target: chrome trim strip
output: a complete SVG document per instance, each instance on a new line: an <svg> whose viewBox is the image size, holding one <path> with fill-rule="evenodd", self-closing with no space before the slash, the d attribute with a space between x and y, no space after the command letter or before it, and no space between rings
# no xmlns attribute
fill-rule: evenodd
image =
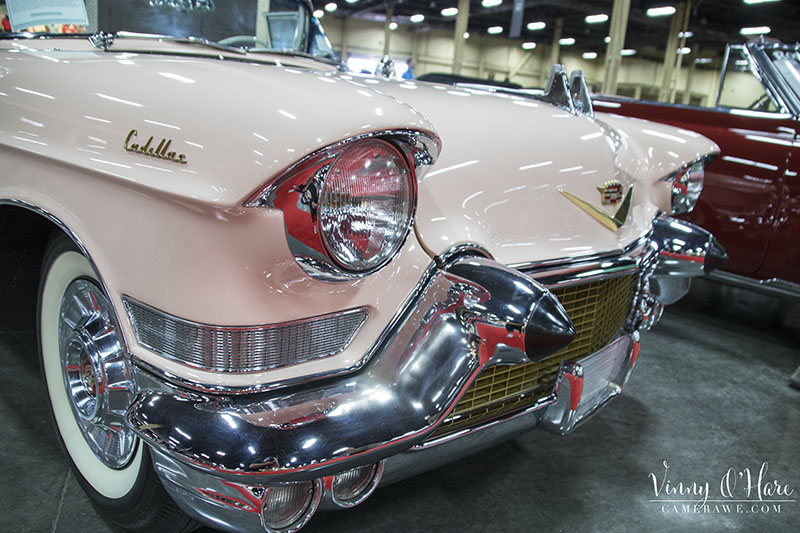
<svg viewBox="0 0 800 533"><path fill-rule="evenodd" d="M777 297L800 298L800 284L777 278L759 280L736 274L717 270L713 272L709 275L709 279L718 283L730 286L754 291L763 294Z"/></svg>
<svg viewBox="0 0 800 533"><path fill-rule="evenodd" d="M245 373L269 370L331 356L341 352L348 347L370 315L368 309L363 307L281 323L249 326L220 326L198 323L169 314L123 294L123 302L139 345L165 358L177 361L190 367L210 371L228 373Z"/></svg>

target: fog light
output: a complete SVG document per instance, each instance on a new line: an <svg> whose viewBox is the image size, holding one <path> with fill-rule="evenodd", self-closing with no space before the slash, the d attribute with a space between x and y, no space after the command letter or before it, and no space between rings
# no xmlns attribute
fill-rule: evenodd
<svg viewBox="0 0 800 533"><path fill-rule="evenodd" d="M353 507L361 503L369 497L375 489L380 481L383 472L384 466L383 462L375 464L357 468L336 474L333 478L332 483L329 485L334 503L342 507Z"/></svg>
<svg viewBox="0 0 800 533"><path fill-rule="evenodd" d="M266 530L275 533L290 533L298 530L306 524L318 507L321 495L321 483L317 480L283 484L269 487L265 496L261 512L263 524Z"/></svg>

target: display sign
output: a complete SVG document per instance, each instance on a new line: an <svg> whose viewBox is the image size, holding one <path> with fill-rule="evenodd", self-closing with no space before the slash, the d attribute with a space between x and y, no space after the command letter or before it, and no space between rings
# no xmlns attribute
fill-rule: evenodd
<svg viewBox="0 0 800 533"><path fill-rule="evenodd" d="M18 32L34 26L54 24L88 25L88 18L84 0L6 0L6 4L9 18L13 31Z"/></svg>

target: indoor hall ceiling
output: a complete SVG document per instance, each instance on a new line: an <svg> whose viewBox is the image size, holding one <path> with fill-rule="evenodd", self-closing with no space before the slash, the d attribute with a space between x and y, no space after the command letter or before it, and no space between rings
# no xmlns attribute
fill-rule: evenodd
<svg viewBox="0 0 800 533"><path fill-rule="evenodd" d="M726 43L741 43L749 38L740 34L742 27L767 26L771 28L768 37L794 43L800 40L800 0L784 0L748 5L742 0L694 0L691 5L691 15L688 28L694 35L685 41L688 47L700 46L701 56L720 56ZM604 40L609 31L613 0L525 0L522 31L520 39L546 45L551 43L556 19L563 18L563 36L576 39L572 48L577 52L606 52ZM648 8L675 5L679 2L644 0L632 0L625 44L625 48L635 49L640 57L658 57L666 44L671 16L651 17L646 14ZM431 28L454 28L456 16L446 17L441 14L442 9L458 6L458 0L394 0L394 21L415 27L419 32ZM481 5L481 0L471 0L468 32L472 35L486 34L488 27L503 26L503 32L496 37L508 37L513 8L513 0L503 0L499 6L487 8ZM325 17L358 17L384 21L388 0L358 0L351 3L345 0L313 0L315 8L320 9L332 1L338 6L335 12L325 12ZM585 16L606 13L610 19L601 23L587 24ZM535 21L546 22L544 30L530 31L524 26ZM408 19L414 14L423 14L426 20L413 25Z"/></svg>

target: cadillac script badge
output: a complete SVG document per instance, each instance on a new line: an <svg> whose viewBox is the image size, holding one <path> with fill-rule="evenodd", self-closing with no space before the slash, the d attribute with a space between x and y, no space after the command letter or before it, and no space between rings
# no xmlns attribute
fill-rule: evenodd
<svg viewBox="0 0 800 533"><path fill-rule="evenodd" d="M623 198L623 186L621 182L617 180L612 180L604 183L602 187L597 187L597 188L601 195L601 201L603 205L615 205Z"/></svg>
<svg viewBox="0 0 800 533"><path fill-rule="evenodd" d="M156 144L153 136L150 136L144 144L137 143L138 130L132 129L128 134L124 143L124 149L129 152L137 153L156 158L183 164L187 163L185 154L169 150L173 139L167 139L163 138Z"/></svg>

